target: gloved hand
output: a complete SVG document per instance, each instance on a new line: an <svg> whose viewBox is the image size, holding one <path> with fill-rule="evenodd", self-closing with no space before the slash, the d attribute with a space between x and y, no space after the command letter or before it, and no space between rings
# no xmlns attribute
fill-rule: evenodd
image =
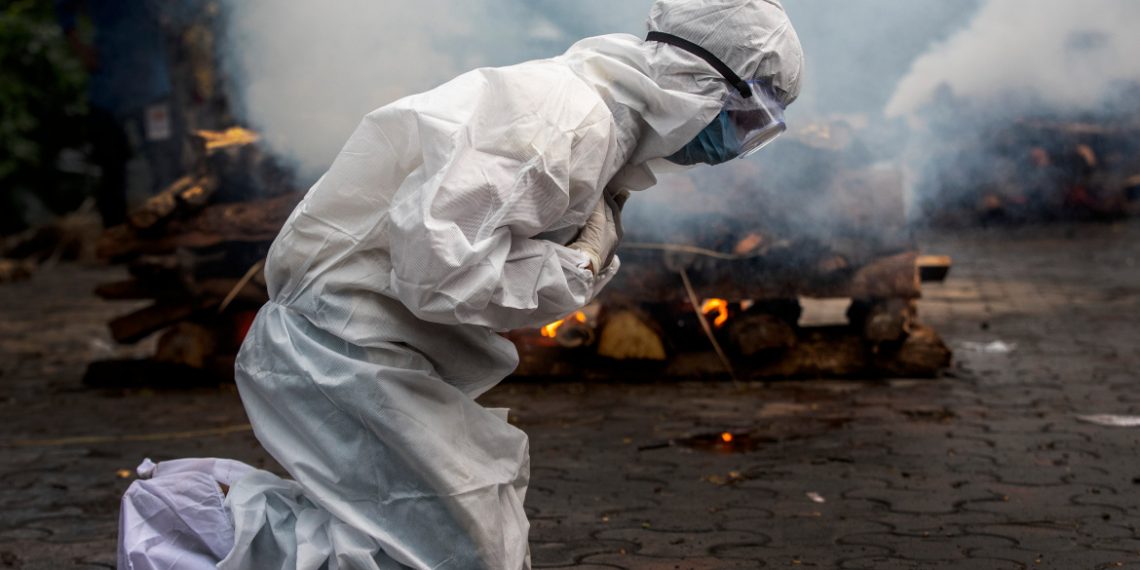
<svg viewBox="0 0 1140 570"><path fill-rule="evenodd" d="M616 199L607 192L599 202L574 242L570 243L568 247L581 251L590 259L590 269L596 275L609 265L620 242L622 234L619 215L625 196Z"/></svg>

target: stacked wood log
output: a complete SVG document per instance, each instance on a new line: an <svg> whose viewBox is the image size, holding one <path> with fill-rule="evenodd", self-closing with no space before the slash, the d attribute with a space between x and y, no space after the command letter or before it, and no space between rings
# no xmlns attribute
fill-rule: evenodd
<svg viewBox="0 0 1140 570"><path fill-rule="evenodd" d="M110 300L150 301L147 305L113 319L109 324L114 341L131 344L158 333L157 348L152 362L145 363L147 374L166 374L156 364L178 370L182 377L194 376L187 371L200 371L202 381L230 378L233 359L257 309L268 299L261 267L269 246L302 194L291 189L283 172L256 147L256 136L240 128L222 132L201 132L197 138L197 168L131 212L127 223L104 231L97 244L98 257L128 266L129 279L100 285L95 294ZM139 382L136 363L101 363L89 369L87 383L101 386L129 384ZM149 378L152 385L164 384L163 378Z"/></svg>
<svg viewBox="0 0 1140 570"><path fill-rule="evenodd" d="M1058 117L1053 119L1027 118L978 124L955 120L938 124L931 140L936 141L925 155L921 177L917 182L918 204L929 223L944 226L1038 222L1061 220L1114 220L1140 212L1140 194L1137 190L1137 177L1140 173L1140 124L1132 117L1089 119L1085 117ZM970 116L962 111L953 116Z"/></svg>

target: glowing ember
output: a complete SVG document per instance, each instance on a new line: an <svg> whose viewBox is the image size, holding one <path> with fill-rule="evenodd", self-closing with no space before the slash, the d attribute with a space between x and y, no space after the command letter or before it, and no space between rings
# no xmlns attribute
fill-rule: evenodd
<svg viewBox="0 0 1140 570"><path fill-rule="evenodd" d="M719 328L727 322L729 316L728 307L728 302L723 299L709 299L704 302L701 311L703 315L708 315L714 311L718 313L713 324Z"/></svg>
<svg viewBox="0 0 1140 570"><path fill-rule="evenodd" d="M232 127L223 131L217 131L199 130L195 133L205 140L207 150L213 150L226 147L250 144L258 141L260 137L257 133L240 127Z"/></svg>
<svg viewBox="0 0 1140 570"><path fill-rule="evenodd" d="M731 443L732 442L734 438L732 434L728 432L725 432L721 434L721 438L723 442L727 443Z"/></svg>
<svg viewBox="0 0 1140 570"><path fill-rule="evenodd" d="M587 317L585 313L580 310L570 317L546 325L541 328L541 333L543 337L550 338L555 338L560 327L568 320L572 318L575 322L582 323L587 322Z"/></svg>

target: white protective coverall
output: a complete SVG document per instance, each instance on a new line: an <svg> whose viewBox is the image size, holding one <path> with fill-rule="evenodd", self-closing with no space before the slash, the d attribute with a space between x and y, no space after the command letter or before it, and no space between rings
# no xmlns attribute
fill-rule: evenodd
<svg viewBox="0 0 1140 570"><path fill-rule="evenodd" d="M527 435L473 400L515 369L518 353L497 331L545 324L586 305L619 268L617 260L594 276L583 253L563 245L571 242L603 195L645 188L654 182L649 161L673 154L720 112L730 87L706 62L680 49L623 34L581 40L560 57L507 67L474 70L428 92L404 98L367 115L329 169L291 215L271 249L265 268L271 300L258 314L237 361L237 383L257 438L294 480L255 469L233 483L223 504L233 522L232 535L204 530L211 538L165 537L161 514L151 513L150 525L133 519L120 538L136 550L124 554L119 568L198 568L188 555L172 565L170 544L223 543L207 550L228 552L218 569L513 569L529 567L524 497L530 475ZM652 9L648 27L699 42L745 78L769 78L789 103L797 95L802 62L798 39L777 0L659 0ZM153 495L160 478L135 483ZM141 493L125 496L123 512Z"/></svg>

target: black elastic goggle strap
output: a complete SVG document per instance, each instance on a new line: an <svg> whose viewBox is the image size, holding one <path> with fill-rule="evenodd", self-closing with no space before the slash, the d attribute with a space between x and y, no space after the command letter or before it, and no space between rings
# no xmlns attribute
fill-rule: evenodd
<svg viewBox="0 0 1140 570"><path fill-rule="evenodd" d="M699 57L715 68L746 100L752 96L752 88L720 59L699 45L674 35L656 31L652 31L647 34L646 41L654 41L671 45L689 52Z"/></svg>

